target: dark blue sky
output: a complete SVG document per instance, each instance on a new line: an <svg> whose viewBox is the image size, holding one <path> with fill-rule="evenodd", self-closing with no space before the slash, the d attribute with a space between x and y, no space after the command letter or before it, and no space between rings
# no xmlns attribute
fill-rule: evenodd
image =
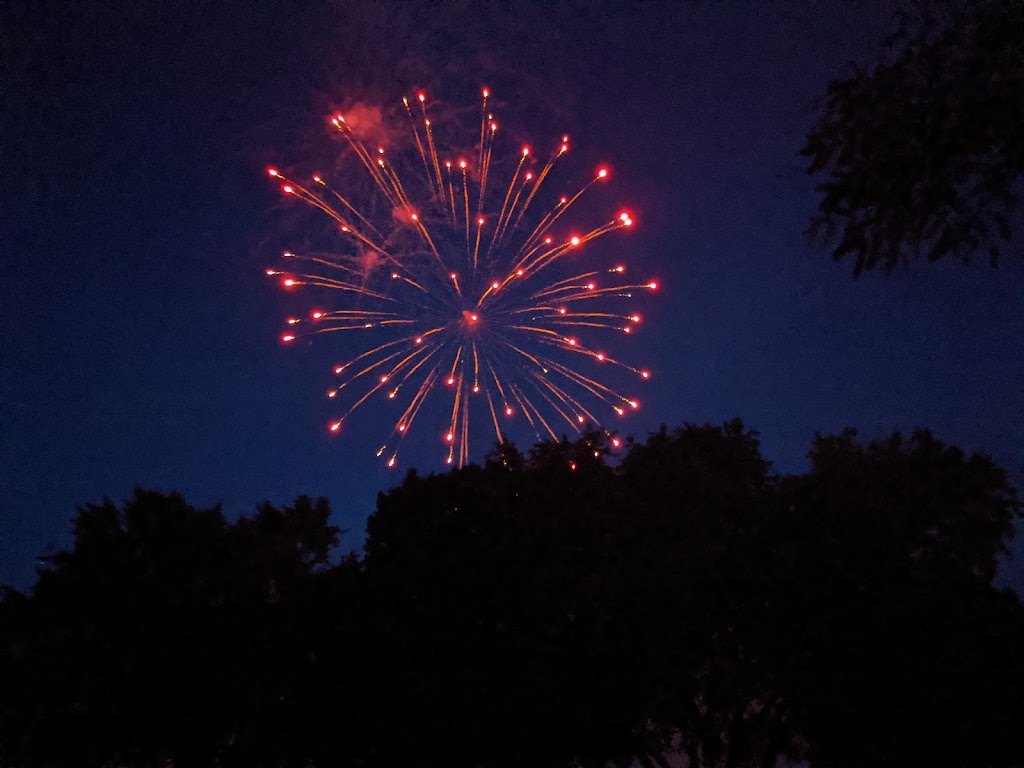
<svg viewBox="0 0 1024 768"><path fill-rule="evenodd" d="M0 146L5 174L0 213L0 581L28 585L36 556L50 543L65 545L76 503L128 495L134 485L180 490L195 504L222 502L229 514L248 512L261 498L284 504L300 493L327 495L355 548L377 491L400 479L374 459L378 425L369 416L340 439L329 439L322 426L333 415L321 397L333 357L320 348L284 349L276 342L286 304L262 275L283 235L264 165L330 152L320 118L347 99L391 99L421 85L451 102L468 103L486 82L540 141L568 132L593 156L614 162L617 192L638 214L638 230L628 240L631 263L666 286L645 308L645 328L633 351L655 374L625 432L642 436L662 423L718 421L737 416L762 433L764 452L783 471L800 471L813 433L854 425L869 437L922 425L968 449L985 449L1019 481L1024 473L1024 267L913 266L908 272L855 280L801 235L816 198L797 152L829 78L843 74L851 60L870 62L890 22L891 6L882 2L682 3L521 5L507 15L431 4L346 7L346 3L41 3L6 4L0 23ZM1019 562L1007 577L1024 585Z"/></svg>

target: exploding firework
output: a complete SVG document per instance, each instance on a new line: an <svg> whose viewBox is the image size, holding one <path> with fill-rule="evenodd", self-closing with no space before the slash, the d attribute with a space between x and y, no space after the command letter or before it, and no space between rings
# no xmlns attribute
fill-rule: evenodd
<svg viewBox="0 0 1024 768"><path fill-rule="evenodd" d="M537 437L557 438L557 430L601 427L602 420L640 407L636 399L607 384L597 368L609 366L638 379L649 379L650 373L613 358L580 336L612 331L629 335L641 321L637 313L616 308L637 292L658 289L654 281L634 283L624 279L625 265L580 269L581 249L594 239L634 226L627 211L577 233L565 226L593 186L609 179L608 169L600 168L570 194L545 201L548 176L570 149L565 135L545 160L536 160L528 146L504 154L485 88L478 133L463 153L443 151L423 93L403 101L409 150L389 150L371 143L358 114L336 114L330 121L354 157L369 194L359 194L360 179L343 174L348 190L318 174L301 184L275 168L267 169L285 194L318 209L328 218L342 244L332 254L284 252L289 268L266 270L287 289L300 286L336 292L333 308L316 308L305 318L290 317L281 341L290 343L304 336L341 332L357 339L354 356L333 368L339 380L326 394L341 406L328 429L337 433L354 410L378 396L396 402L400 412L389 437L376 453L394 467L400 446L425 408L441 402L447 427L439 436L449 464L469 461L470 411L483 413L498 440L504 440L503 422L521 414ZM500 173L503 157L510 157L505 174Z"/></svg>

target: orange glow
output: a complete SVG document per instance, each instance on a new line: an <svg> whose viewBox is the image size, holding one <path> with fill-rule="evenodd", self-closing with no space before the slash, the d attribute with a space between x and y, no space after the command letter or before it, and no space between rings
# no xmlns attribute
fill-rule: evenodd
<svg viewBox="0 0 1024 768"><path fill-rule="evenodd" d="M349 414L366 403L379 405L377 389L401 407L390 438L376 454L391 468L396 464L399 444L420 414L446 410L444 423L427 431L443 439L447 463L460 467L476 458L469 445L477 430L468 395L482 393L498 440L504 440L500 410L510 420L518 409L534 434L553 439L567 426L581 434L586 424L600 424L611 411L620 416L639 405L617 390L610 374L650 376L648 372L591 347L591 333L639 330L640 315L616 304L643 288L658 289L658 282L625 284L625 266L580 265L582 246L600 237L617 238L634 223L630 211L590 207L594 183L610 178L610 166L592 166L592 176L569 170L559 181L571 138L566 134L533 156L532 145L507 131L497 138L500 114L493 110L490 89L483 86L468 138L434 132L435 102L428 119L425 91L411 91L402 101L409 121L393 129L386 125L386 108L349 126L340 112L329 117L355 162L370 174L362 185L346 175L330 186L318 171L295 183L271 165L265 170L281 190L324 214L342 246L341 253L315 249L282 255L304 263L281 271L266 269L285 288L315 293L314 304L285 319L291 333L279 332L281 343L298 341L296 325L303 321L302 347L347 336L352 357L331 368L338 377L326 395L341 409L327 426L336 433ZM444 129L455 127L457 112L445 107ZM623 441L605 431L609 445L619 448ZM392 148L400 148L402 161L391 165ZM322 295L331 290L341 299L331 304ZM408 153L419 154L410 166ZM595 368L583 356L602 364Z"/></svg>

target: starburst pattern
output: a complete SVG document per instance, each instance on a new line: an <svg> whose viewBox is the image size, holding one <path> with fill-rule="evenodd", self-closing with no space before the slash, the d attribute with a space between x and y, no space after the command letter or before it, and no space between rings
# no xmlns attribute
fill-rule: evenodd
<svg viewBox="0 0 1024 768"><path fill-rule="evenodd" d="M376 453L394 467L400 446L425 408L442 402L448 428L440 435L448 464L469 461L470 411L484 412L498 440L506 439L502 424L520 413L537 437L557 438L558 431L599 427L605 419L640 407L637 399L608 384L595 365L619 370L643 380L651 374L614 358L581 336L610 331L631 335L642 319L638 313L621 309L622 301L658 288L656 281L629 282L624 264L580 269L583 247L595 239L634 226L633 216L625 210L579 234L565 228L571 210L579 211L592 187L609 179L609 171L602 167L570 194L545 201L549 176L571 147L565 135L545 160L536 160L529 146L502 154L488 90L484 88L478 135L469 151L447 153L439 146L424 92L402 102L408 124L408 149L389 150L371 143L358 114L335 114L330 121L357 162L358 173L372 182L369 194L359 195L359 182L344 175L337 184L316 173L308 183L289 178L276 168L267 169L285 194L322 211L341 240L334 252L285 252L289 267L265 271L284 287L334 291L333 307L312 309L308 318L290 317L281 341L289 344L304 336L345 332L358 352L333 368L339 380L326 395L343 406L328 427L337 433L352 413L376 396L400 403L393 431ZM502 181L499 158L512 156Z"/></svg>

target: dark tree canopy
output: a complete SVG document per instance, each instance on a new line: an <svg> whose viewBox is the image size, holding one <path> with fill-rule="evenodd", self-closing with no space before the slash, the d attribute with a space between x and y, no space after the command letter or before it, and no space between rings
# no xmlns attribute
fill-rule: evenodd
<svg viewBox="0 0 1024 768"><path fill-rule="evenodd" d="M778 668L792 704L791 715L812 739L811 762L815 765L1017 765L1022 757L1006 718L1010 712L1024 714L1024 665L1011 649L1024 627L1024 614L1016 597L990 588L996 562L1020 517L1020 502L1002 470L981 454L969 456L924 431L861 444L852 431L816 438L811 453L811 472L783 480L779 498L786 524L793 527L782 552L790 595L782 599L776 618L790 617Z"/></svg>
<svg viewBox="0 0 1024 768"><path fill-rule="evenodd" d="M0 767L19 768L200 766L501 768L630 765L666 766L684 753L690 765L770 768L781 754L827 768L984 765L1003 768L1024 764L1024 751L1013 725L1024 718L1024 611L1016 595L992 587L993 570L1020 517L1020 504L1004 473L983 455L968 455L924 432L863 444L852 431L815 439L808 473L779 477L762 455L756 434L735 422L658 431L612 462L605 434L541 444L525 453L503 443L482 464L427 477L412 473L377 501L363 556L331 563L336 537L326 501L300 497L290 508L261 504L253 515L229 523L217 508L196 510L179 496L140 491L120 507L108 501L78 510L73 548L49 557L29 595L8 590L0 601Z"/></svg>
<svg viewBox="0 0 1024 768"><path fill-rule="evenodd" d="M275 738L295 741L311 723L310 718L289 722L294 696L305 695L304 686L317 683L318 667L308 656L304 627L331 611L313 608L314 586L324 554L335 544L338 531L328 523L328 502L301 497L283 511L263 503L254 516L228 524L219 508L195 509L179 496L139 490L121 507L109 501L81 506L74 521L74 548L48 557L30 597L11 592L0 606L0 766L118 765L155 766L170 758L178 765L210 765L228 743L239 742L240 752L259 744L268 759L275 755Z"/></svg>
<svg viewBox="0 0 1024 768"><path fill-rule="evenodd" d="M995 266L1012 236L1011 226L1020 222L1021 181L1024 170L1024 0L919 0L900 16L900 30L886 41L887 55L870 72L857 68L851 77L831 82L819 117L801 153L809 158L809 173L823 175L820 204L809 233L834 244L833 258L854 257L854 275L876 268L888 271L921 255L931 262L947 257L969 262L980 254Z"/></svg>

